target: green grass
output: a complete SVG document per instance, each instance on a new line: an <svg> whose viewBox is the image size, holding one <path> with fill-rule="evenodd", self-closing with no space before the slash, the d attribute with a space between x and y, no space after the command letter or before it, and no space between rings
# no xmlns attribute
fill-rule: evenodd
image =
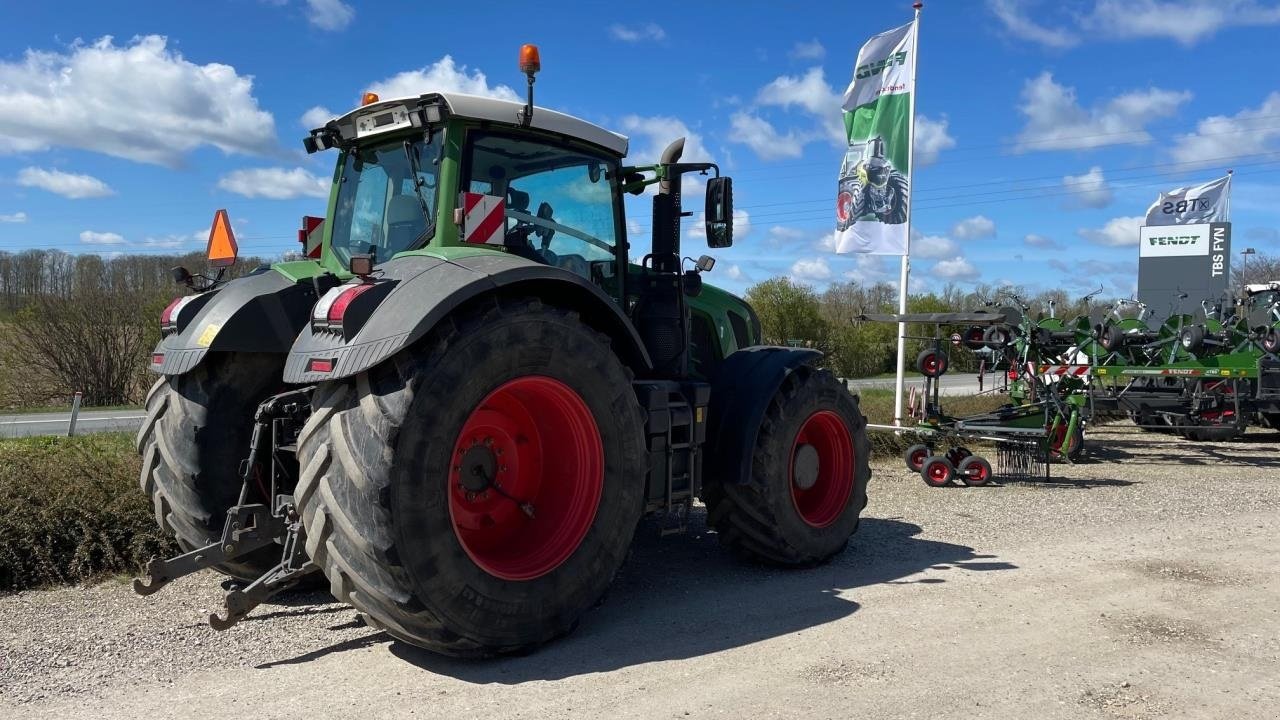
<svg viewBox="0 0 1280 720"><path fill-rule="evenodd" d="M110 573L133 572L151 557L173 553L177 548L158 530L149 501L136 486L141 463L132 445L132 435L121 433L68 437L40 437L0 440L0 592L91 580Z"/></svg>

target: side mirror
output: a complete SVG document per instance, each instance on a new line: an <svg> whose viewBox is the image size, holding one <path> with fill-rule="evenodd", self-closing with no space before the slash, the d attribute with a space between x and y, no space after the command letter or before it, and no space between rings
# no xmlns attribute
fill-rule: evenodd
<svg viewBox="0 0 1280 720"><path fill-rule="evenodd" d="M712 248L724 248L731 247L733 242L733 216L732 181L730 177L720 176L707 180L705 213L706 219L706 234L708 246Z"/></svg>

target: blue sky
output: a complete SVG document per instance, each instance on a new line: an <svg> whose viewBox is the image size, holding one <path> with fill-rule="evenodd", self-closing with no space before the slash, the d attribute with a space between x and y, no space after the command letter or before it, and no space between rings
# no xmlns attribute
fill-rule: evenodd
<svg viewBox="0 0 1280 720"><path fill-rule="evenodd" d="M305 156L299 141L315 117L348 111L364 90L523 92L515 54L524 41L542 47L538 101L632 136L632 160L650 162L669 140L688 135L686 158L715 160L734 177L739 223L736 247L719 253L713 281L736 291L777 274L822 287L835 280L896 280L896 258L838 256L828 250L839 161L839 100L865 38L910 19L910 3L810 3L790 10L779 3L581 3L495 4L450 15L434 4L327 0L228 0L224 2L26 3L0 25L0 251L42 247L77 252L163 252L201 248L215 208L228 208L245 252L271 256L293 250L300 215L321 214L334 153ZM914 222L912 291L983 282L1080 291L1103 284L1110 294L1128 294L1135 284L1138 220L1159 190L1212 178L1234 167L1235 246L1280 253L1280 3L1257 0L1091 0L1087 2L934 0L926 5L921 32ZM633 245L647 246L648 208L641 202L628 208Z"/></svg>

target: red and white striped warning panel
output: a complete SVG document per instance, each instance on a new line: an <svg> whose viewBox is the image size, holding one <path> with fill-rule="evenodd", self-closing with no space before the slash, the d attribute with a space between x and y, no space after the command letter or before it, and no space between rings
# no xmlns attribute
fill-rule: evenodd
<svg viewBox="0 0 1280 720"><path fill-rule="evenodd" d="M1039 365L1038 370L1039 374L1046 375L1078 377L1088 375L1090 371L1090 366L1086 365Z"/></svg>
<svg viewBox="0 0 1280 720"><path fill-rule="evenodd" d="M464 210L462 228L462 238L465 243L504 245L505 225L505 198L467 192L462 194L461 205Z"/></svg>
<svg viewBox="0 0 1280 720"><path fill-rule="evenodd" d="M303 245L305 257L320 259L322 253L323 227L324 217L303 216L301 229L299 231L299 242Z"/></svg>

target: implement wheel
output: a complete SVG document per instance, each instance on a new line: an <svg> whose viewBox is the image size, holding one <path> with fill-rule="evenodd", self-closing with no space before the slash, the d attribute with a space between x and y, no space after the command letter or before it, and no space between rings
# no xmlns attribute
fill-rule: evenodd
<svg viewBox="0 0 1280 720"><path fill-rule="evenodd" d="M259 403L282 389L283 355L252 353L210 353L200 365L184 375L166 376L157 381L146 396L146 417L136 439L136 448L142 457L140 487L153 503L156 520L161 528L172 534L185 552L219 540L229 508L237 503L242 484L239 472L240 462L247 457L254 415ZM281 560L281 547L273 545L215 567L217 571L241 580L255 580ZM250 501L265 502L265 487L250 493Z"/></svg>
<svg viewBox="0 0 1280 720"><path fill-rule="evenodd" d="M955 473L955 469L952 463L944 456L932 456L926 459L920 472L925 483L931 487L943 487L950 485Z"/></svg>
<svg viewBox="0 0 1280 720"><path fill-rule="evenodd" d="M993 475L991 466L987 460L978 456L968 456L961 461L957 468L956 474L963 484L976 487L985 486L991 482Z"/></svg>
<svg viewBox="0 0 1280 720"><path fill-rule="evenodd" d="M923 376L933 378L939 377L947 371L949 364L948 358L944 353L931 349L925 349L920 352L916 359L916 368Z"/></svg>
<svg viewBox="0 0 1280 720"><path fill-rule="evenodd" d="M917 444L909 447L904 454L904 460L907 468L913 472L920 472L923 467L925 459L931 455L931 451L928 445L922 444Z"/></svg>
<svg viewBox="0 0 1280 720"><path fill-rule="evenodd" d="M315 410L300 437L299 460L303 470L295 496L307 533L307 551L329 579L333 594L363 612L372 624L407 642L456 657L517 653L571 631L585 611L599 601L622 563L643 508L645 455L642 415L626 369L613 354L608 338L583 325L575 313L529 300L490 303L458 314L414 347L354 379L325 383L315 392Z"/></svg>
<svg viewBox="0 0 1280 720"><path fill-rule="evenodd" d="M771 400L758 431L745 484L725 483L717 479L708 481L702 496L708 507L708 521L717 531L723 545L758 560L789 566L805 566L823 562L842 550L858 525L860 512L866 506L866 489L869 478L869 443L858 401L829 371L802 366L791 374ZM713 469L717 477L740 477L736 468Z"/></svg>

